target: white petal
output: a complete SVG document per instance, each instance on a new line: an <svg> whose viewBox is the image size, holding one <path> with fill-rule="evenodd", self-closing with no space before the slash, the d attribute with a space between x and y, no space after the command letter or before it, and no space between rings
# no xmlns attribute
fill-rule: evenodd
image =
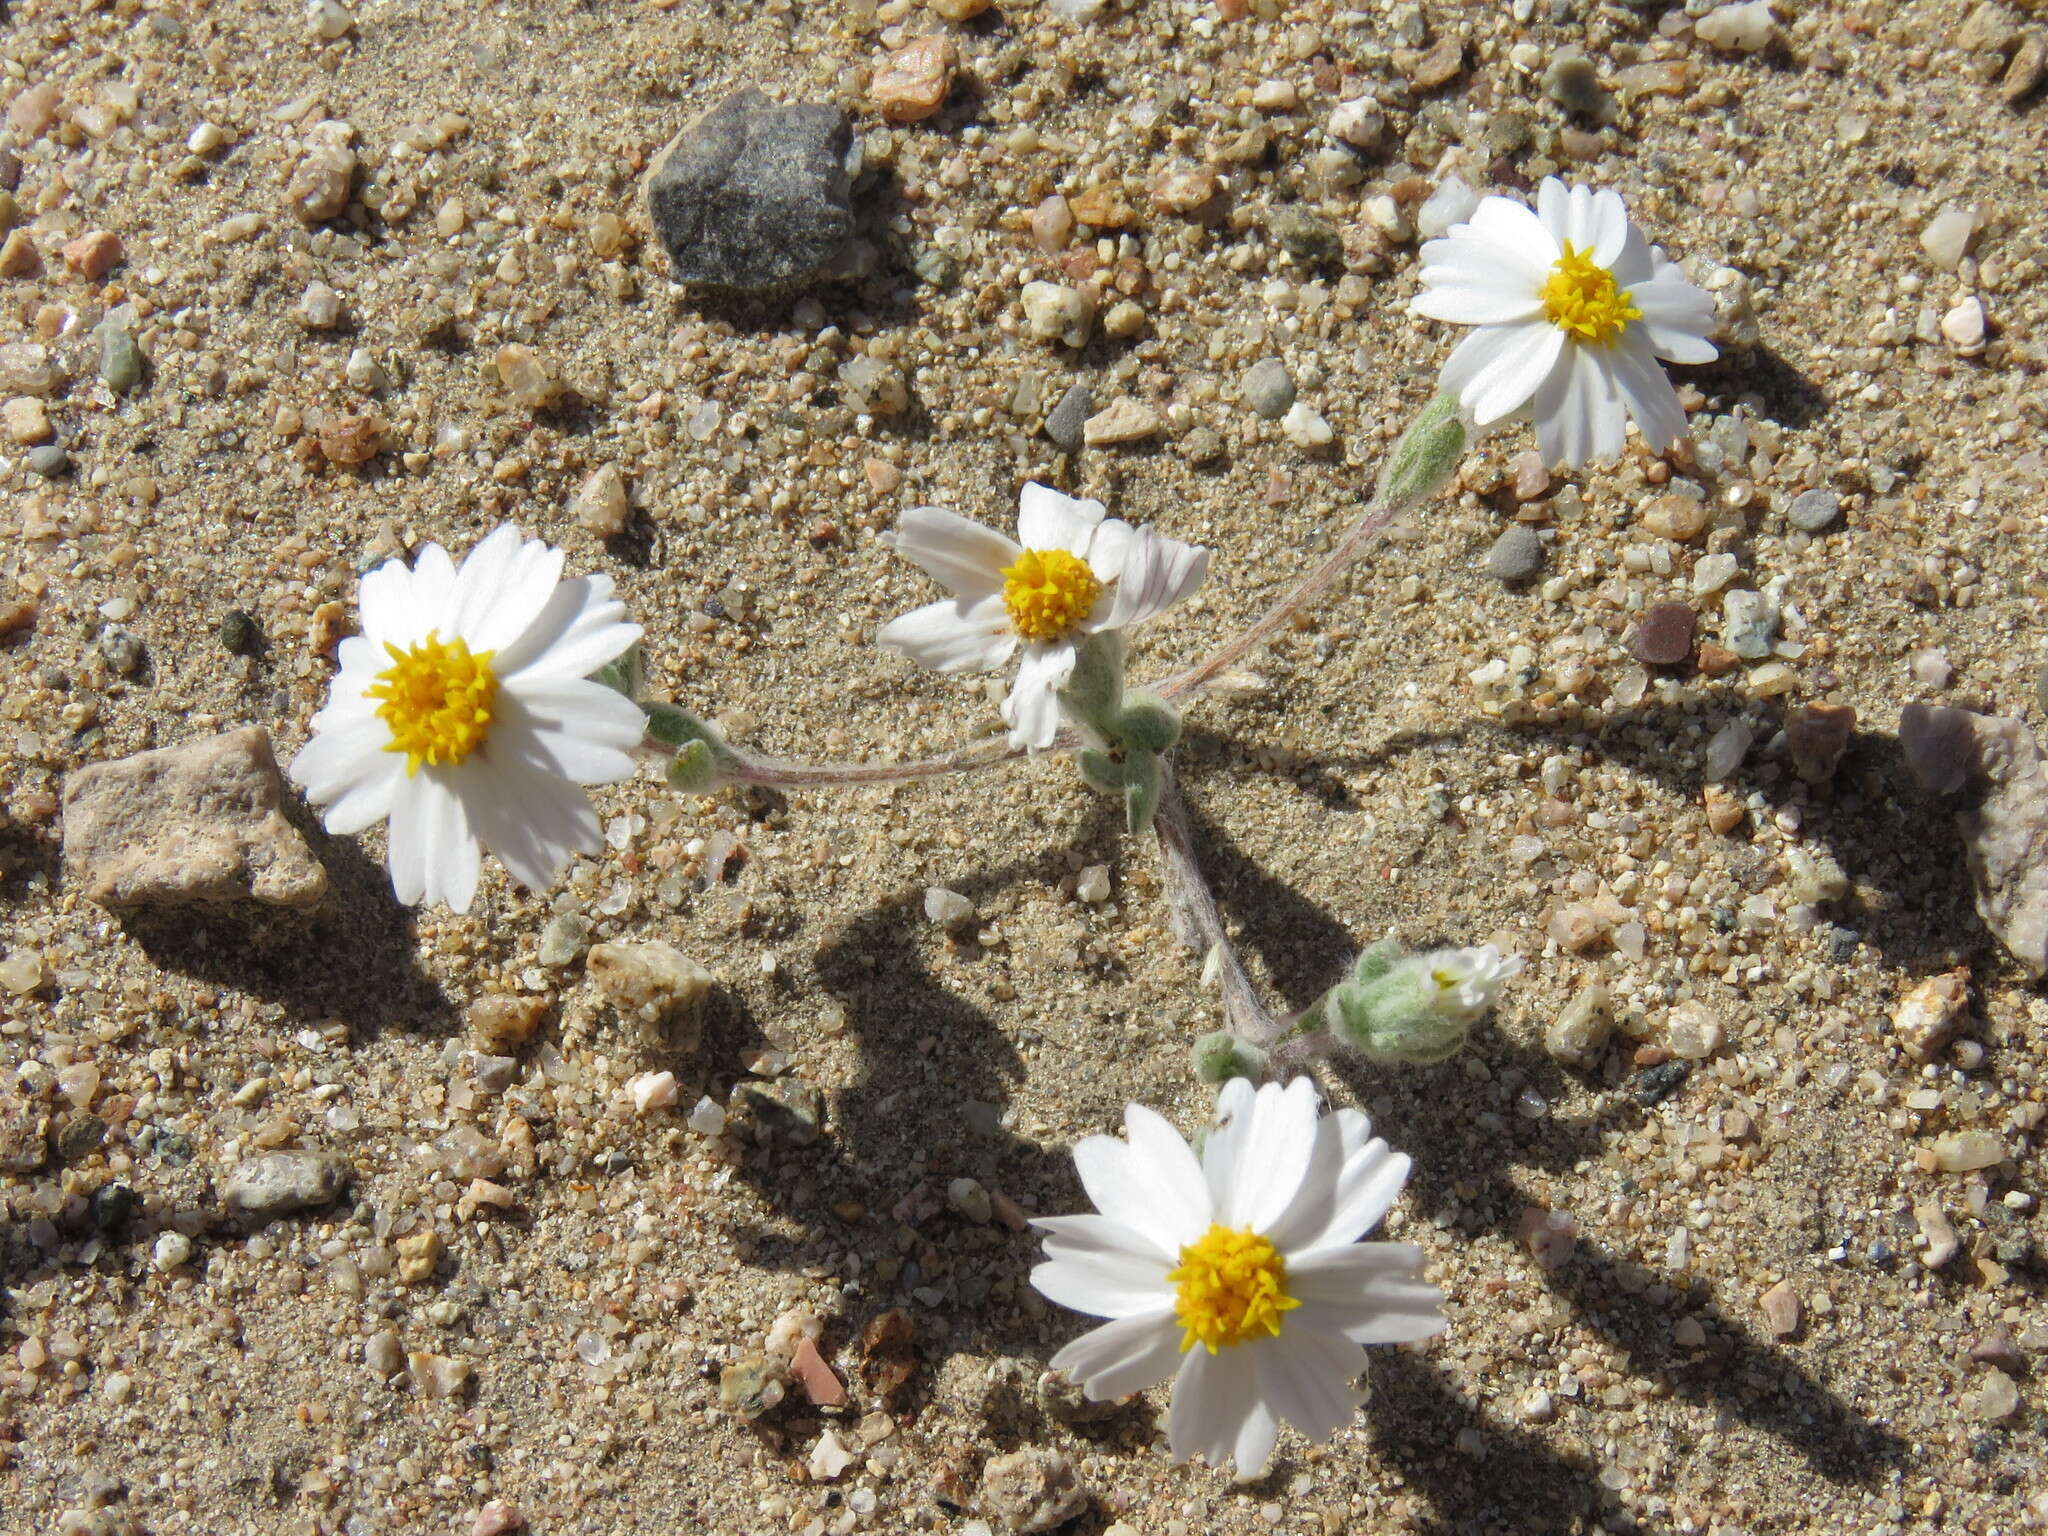
<svg viewBox="0 0 2048 1536"><path fill-rule="evenodd" d="M1283 1253L1292 1254L1336 1244L1350 1244L1377 1225L1399 1196L1410 1171L1410 1158L1393 1152L1384 1140L1369 1137L1369 1121L1355 1111L1342 1111L1318 1124L1317 1155L1303 1181L1297 1200L1266 1234Z"/></svg>
<svg viewBox="0 0 2048 1536"><path fill-rule="evenodd" d="M541 771L577 784L611 783L631 778L637 765L630 751L644 736L644 715L617 692L586 682L536 683L528 679L518 694L501 689L489 739L478 757Z"/></svg>
<svg viewBox="0 0 2048 1536"><path fill-rule="evenodd" d="M398 901L410 907L422 902L428 887L428 864L427 821L432 788L424 772L404 776L396 785L387 828L387 862Z"/></svg>
<svg viewBox="0 0 2048 1536"><path fill-rule="evenodd" d="M1201 1159L1205 1178L1213 1204L1219 1210L1223 1207L1238 1165L1238 1149L1249 1121L1257 1090L1253 1083L1243 1078L1233 1078L1220 1088L1215 1114L1216 1123L1203 1140Z"/></svg>
<svg viewBox="0 0 2048 1536"><path fill-rule="evenodd" d="M1672 362L1691 364L1712 362L1719 352L1707 338L1715 324L1712 296L1688 282L1664 278L1630 287L1630 297L1643 316L1635 328L1643 329L1658 355Z"/></svg>
<svg viewBox="0 0 2048 1536"><path fill-rule="evenodd" d="M640 627L628 622L625 606L616 598L611 577L599 574L559 582L523 631L502 646L493 659L493 671L503 681L516 677L585 678L626 651L641 635Z"/></svg>
<svg viewBox="0 0 2048 1536"><path fill-rule="evenodd" d="M1219 1468L1232 1457L1240 1430L1249 1416L1256 1394L1256 1372L1248 1370L1239 1350L1212 1352L1199 1347L1187 1351L1175 1378L1168 1420L1169 1447L1173 1460L1179 1463L1199 1454Z"/></svg>
<svg viewBox="0 0 2048 1536"><path fill-rule="evenodd" d="M1590 196L1583 224L1595 263L1610 270L1622 256L1632 230L1623 200L1613 189L1602 189Z"/></svg>
<svg viewBox="0 0 2048 1536"><path fill-rule="evenodd" d="M928 604L888 622L876 634L878 643L895 647L916 662L943 672L989 670L1002 664L1015 649L1018 641L1000 596L989 596L969 605L950 598Z"/></svg>
<svg viewBox="0 0 2048 1536"><path fill-rule="evenodd" d="M1173 1291L1164 1281L1165 1272L1158 1259L1125 1251L1064 1248L1054 1254L1054 1245L1048 1242L1048 1260L1034 1267L1029 1278L1033 1287L1051 1301L1087 1315L1114 1318L1157 1312L1163 1306L1172 1307Z"/></svg>
<svg viewBox="0 0 2048 1536"><path fill-rule="evenodd" d="M1181 1248L1197 1240L1208 1228L1206 1200L1199 1219L1189 1219L1184 1211L1162 1202L1151 1175L1150 1159L1140 1159L1127 1142L1117 1138L1099 1135L1084 1138L1074 1149L1075 1166L1088 1197L1106 1219L1132 1232L1134 1249L1139 1242L1176 1261Z"/></svg>
<svg viewBox="0 0 2048 1536"><path fill-rule="evenodd" d="M1126 1110L1126 1128L1134 1164L1144 1175L1150 1196L1168 1230L1183 1233L1171 1250L1177 1254L1179 1247L1197 1240L1215 1220L1214 1206L1200 1165L1187 1143L1161 1115L1142 1105L1130 1104Z"/></svg>
<svg viewBox="0 0 2048 1536"><path fill-rule="evenodd" d="M1294 1324L1337 1332L1359 1344L1394 1344L1433 1336L1446 1326L1441 1292L1421 1279L1422 1253L1415 1245L1391 1243L1337 1245L1288 1258L1287 1290L1301 1305L1284 1316L1283 1334Z"/></svg>
<svg viewBox="0 0 2048 1536"><path fill-rule="evenodd" d="M1046 1248L1049 1255L1071 1251L1116 1251L1148 1257L1158 1265L1162 1280L1166 1271L1178 1263L1178 1249L1164 1245L1155 1234L1127 1224L1107 1214L1084 1213L1073 1215L1035 1219L1031 1226L1047 1234Z"/></svg>
<svg viewBox="0 0 2048 1536"><path fill-rule="evenodd" d="M329 833L339 836L354 835L388 817L405 775L405 759L402 754L386 753L382 762L342 788L325 808L321 821Z"/></svg>
<svg viewBox="0 0 2048 1536"><path fill-rule="evenodd" d="M480 849L471 831L461 791L464 771L460 767L445 769L423 768L418 776L426 788L419 798L422 813L421 828L424 844L425 901L443 903L458 913L466 913L471 905L480 874Z"/></svg>
<svg viewBox="0 0 2048 1536"><path fill-rule="evenodd" d="M1029 482L1021 492L1018 522L1019 538L1024 547L1036 550L1058 549L1085 557L1097 526L1103 522L1106 510L1100 501L1068 497L1041 483Z"/></svg>
<svg viewBox="0 0 2048 1536"><path fill-rule="evenodd" d="M1300 1189L1317 1143L1317 1101L1313 1082L1304 1075L1285 1085L1267 1084L1259 1089L1237 1135L1231 1186L1218 1204L1216 1222L1227 1227L1265 1233L1286 1213Z"/></svg>
<svg viewBox="0 0 2048 1536"><path fill-rule="evenodd" d="M363 642L381 656L386 642L405 647L424 635L422 604L413 601L414 573L402 560L390 558L363 576L358 589L358 620Z"/></svg>
<svg viewBox="0 0 2048 1536"><path fill-rule="evenodd" d="M602 845L597 814L583 790L554 773L479 754L461 766L470 773L464 789L474 834L498 857L516 881L531 890L546 889L575 853L595 853Z"/></svg>
<svg viewBox="0 0 2048 1536"><path fill-rule="evenodd" d="M1623 252L1630 226L1620 197L1608 189L1596 194L1591 187L1579 185L1568 188L1557 177L1548 177L1539 188L1538 211L1545 228L1560 244L1569 243L1576 252L1589 255L1599 265L1610 268Z"/></svg>
<svg viewBox="0 0 2048 1536"><path fill-rule="evenodd" d="M1592 459L1618 456L1625 440L1626 412L1613 373L1600 348L1574 343L1562 352L1559 363L1536 394L1533 405L1540 450L1546 462L1579 468Z"/></svg>
<svg viewBox="0 0 2048 1536"><path fill-rule="evenodd" d="M1270 1400L1261 1392L1253 1395L1247 1403L1232 1448L1236 1476L1241 1479L1253 1479L1263 1475L1269 1465L1278 1437L1278 1417Z"/></svg>
<svg viewBox="0 0 2048 1536"><path fill-rule="evenodd" d="M495 653L523 637L548 608L560 582L565 554L540 540L524 540L507 524L496 530L471 555L458 576L457 631L473 651ZM472 575L472 568L485 561L487 546L497 545L496 558Z"/></svg>
<svg viewBox="0 0 2048 1536"><path fill-rule="evenodd" d="M1008 736L1013 747L1036 751L1050 745L1058 731L1060 714L1057 692L1066 683L1074 667L1075 653L1071 640L1044 645L1036 644L1024 646L1017 674L1002 707L1002 717L1011 728Z"/></svg>
<svg viewBox="0 0 2048 1536"><path fill-rule="evenodd" d="M1687 418L1676 391L1651 352L1649 337L1629 334L1607 352L1618 387L1641 432L1645 445L1653 451L1661 452L1687 433Z"/></svg>
<svg viewBox="0 0 2048 1536"><path fill-rule="evenodd" d="M477 619L484 614L501 589L524 540L511 524L501 524L469 551L457 569L442 621L436 626L445 641L460 635L466 640Z"/></svg>
<svg viewBox="0 0 2048 1536"><path fill-rule="evenodd" d="M1481 426L1501 419L1536 395L1559 361L1565 333L1545 321L1477 330L1456 349L1443 369L1443 388L1454 390ZM1483 337L1489 339L1483 348L1478 345Z"/></svg>
<svg viewBox="0 0 2048 1536"><path fill-rule="evenodd" d="M1492 242L1447 238L1429 241L1423 248L1421 278L1424 288L1411 303L1412 312L1457 324L1496 324L1535 319L1543 314L1542 286L1543 274L1518 257L1503 254Z"/></svg>
<svg viewBox="0 0 2048 1536"><path fill-rule="evenodd" d="M1513 261L1539 287L1561 255L1557 240L1534 211L1518 200L1493 195L1483 198L1467 224L1452 227L1451 237L1484 240L1491 255Z"/></svg>
<svg viewBox="0 0 2048 1536"><path fill-rule="evenodd" d="M315 805L330 802L374 770L395 759L403 764L403 755L384 751L391 738L385 723L373 714L333 728L317 730L311 740L291 759L286 772Z"/></svg>
<svg viewBox="0 0 2048 1536"><path fill-rule="evenodd" d="M1014 563L1020 552L1019 545L1000 532L944 509L928 506L911 508L900 515L892 540L895 549L947 588L954 596L972 603L1002 590L1004 568Z"/></svg>
<svg viewBox="0 0 2048 1536"><path fill-rule="evenodd" d="M1350 1420L1363 1397L1354 1384L1365 1363L1361 1351L1341 1337L1298 1323L1299 1312L1288 1316L1278 1337L1256 1343L1262 1397L1276 1412L1312 1441L1323 1442Z"/></svg>
<svg viewBox="0 0 2048 1536"><path fill-rule="evenodd" d="M1154 1386L1172 1376L1181 1363L1180 1329L1169 1309L1114 1320L1094 1329L1065 1345L1050 1361L1051 1367L1071 1374L1091 1400L1106 1401Z"/></svg>

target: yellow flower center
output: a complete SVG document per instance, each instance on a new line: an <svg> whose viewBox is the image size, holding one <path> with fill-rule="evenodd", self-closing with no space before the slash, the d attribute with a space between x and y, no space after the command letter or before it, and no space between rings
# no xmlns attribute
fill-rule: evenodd
<svg viewBox="0 0 2048 1536"><path fill-rule="evenodd" d="M1166 1276L1177 1283L1175 1313L1183 1329L1182 1352L1200 1344L1213 1354L1222 1346L1234 1346L1252 1337L1278 1337L1282 1314L1301 1305L1286 1292L1286 1262L1266 1237L1213 1224L1201 1239L1180 1249L1180 1264Z"/></svg>
<svg viewBox="0 0 2048 1536"><path fill-rule="evenodd" d="M416 774L421 765L458 764L483 743L492 722L497 682L489 663L495 652L472 654L461 638L445 645L432 633L405 652L388 643L385 647L393 662L367 691L365 696L381 700L377 712L392 732L385 750L406 753L408 774Z"/></svg>
<svg viewBox="0 0 2048 1536"><path fill-rule="evenodd" d="M1069 634L1085 620L1100 595L1103 585L1085 562L1067 551L1023 549L1015 563L1003 570L1003 600L1015 630L1031 641L1051 641Z"/></svg>
<svg viewBox="0 0 2048 1536"><path fill-rule="evenodd" d="M1613 346L1629 323L1642 317L1628 290L1619 289L1610 271L1594 262L1588 252L1577 251L1568 240L1541 293L1548 320L1569 335L1601 346Z"/></svg>

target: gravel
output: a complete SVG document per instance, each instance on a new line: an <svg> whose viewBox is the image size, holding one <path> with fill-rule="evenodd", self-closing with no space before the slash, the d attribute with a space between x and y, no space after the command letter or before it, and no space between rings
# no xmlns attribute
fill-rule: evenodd
<svg viewBox="0 0 2048 1536"><path fill-rule="evenodd" d="M1504 530L1489 548L1482 563L1485 574L1505 585L1530 581L1543 570L1545 555L1543 542L1536 530L1524 524L1516 523Z"/></svg>

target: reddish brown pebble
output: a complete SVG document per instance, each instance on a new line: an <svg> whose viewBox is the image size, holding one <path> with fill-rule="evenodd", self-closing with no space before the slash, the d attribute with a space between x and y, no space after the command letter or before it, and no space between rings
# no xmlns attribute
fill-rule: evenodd
<svg viewBox="0 0 2048 1536"><path fill-rule="evenodd" d="M1802 1321L1801 1299L1788 1281L1781 1281L1764 1293L1759 1301L1772 1334L1779 1339L1789 1338L1798 1332Z"/></svg>
<svg viewBox="0 0 2048 1536"><path fill-rule="evenodd" d="M87 279L98 280L122 258L122 245L119 237L109 231L94 231L66 243L62 248L62 256L66 266Z"/></svg>
<svg viewBox="0 0 2048 1536"><path fill-rule="evenodd" d="M843 1383L818 1351L813 1341L805 1337L799 1340L791 1361L791 1370L807 1400L814 1406L823 1408L842 1406L847 1399Z"/></svg>
<svg viewBox="0 0 2048 1536"><path fill-rule="evenodd" d="M356 465L375 457L381 449L385 425L381 417L372 412L332 418L320 428L318 435L320 449L327 459L337 464Z"/></svg>
<svg viewBox="0 0 2048 1536"><path fill-rule="evenodd" d="M1684 662L1691 656L1697 621L1689 604L1673 601L1654 605L1642 615L1630 644L1633 654L1644 663L1654 665L1672 665Z"/></svg>
<svg viewBox="0 0 2048 1536"><path fill-rule="evenodd" d="M508 1536L527 1527L524 1516L516 1507L503 1501L494 1500L482 1507L474 1518L470 1536Z"/></svg>
<svg viewBox="0 0 2048 1536"><path fill-rule="evenodd" d="M1786 722L1786 743L1799 777L1807 783L1818 784L1827 782L1833 778L1854 734L1857 717L1855 707L1847 705L1811 704L1795 709Z"/></svg>
<svg viewBox="0 0 2048 1536"><path fill-rule="evenodd" d="M1029 1218L1026 1212L1012 1199L1000 1191L991 1191L991 1208L995 1219L1012 1231L1021 1232L1028 1228Z"/></svg>
<svg viewBox="0 0 2048 1536"><path fill-rule="evenodd" d="M1733 652L1717 644L1709 642L1699 646L1695 660L1698 670L1703 676L1716 677L1725 675L1740 665L1740 658Z"/></svg>
<svg viewBox="0 0 2048 1536"><path fill-rule="evenodd" d="M878 458L869 458L863 462L863 472L872 490L879 494L885 495L893 493L900 485L903 477L901 471L893 464L886 460Z"/></svg>

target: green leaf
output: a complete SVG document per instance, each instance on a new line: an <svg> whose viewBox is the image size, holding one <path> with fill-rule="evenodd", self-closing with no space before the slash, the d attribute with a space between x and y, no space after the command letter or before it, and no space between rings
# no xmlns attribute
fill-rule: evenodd
<svg viewBox="0 0 2048 1536"><path fill-rule="evenodd" d="M646 716L648 733L653 739L666 745L678 747L693 742L702 742L717 748L723 743L714 729L687 711L671 703L652 701L641 705Z"/></svg>
<svg viewBox="0 0 2048 1536"><path fill-rule="evenodd" d="M679 748L669 765L666 776L668 784L675 789L688 793L706 793L718 787L724 780L723 764L719 753L707 742L701 739L687 742Z"/></svg>
<svg viewBox="0 0 2048 1536"><path fill-rule="evenodd" d="M1211 1085L1219 1085L1233 1078L1244 1077L1256 1083L1264 1077L1267 1065L1267 1053L1226 1031L1217 1031L1200 1037L1193 1048L1195 1069L1200 1080Z"/></svg>
<svg viewBox="0 0 2048 1536"><path fill-rule="evenodd" d="M1382 939L1371 946L1360 955L1355 966L1355 977L1362 982L1370 982L1386 974L1403 954L1402 946L1394 939Z"/></svg>
<svg viewBox="0 0 2048 1536"><path fill-rule="evenodd" d="M1060 703L1067 716L1106 740L1116 740L1116 724L1123 693L1125 647L1118 631L1101 631L1084 639L1077 648L1074 668L1065 686L1059 692Z"/></svg>
<svg viewBox="0 0 2048 1536"><path fill-rule="evenodd" d="M1390 507L1414 506L1439 492L1455 473L1466 449L1466 431L1455 396L1440 394L1421 410L1396 444L1382 472L1377 490L1378 498Z"/></svg>
<svg viewBox="0 0 2048 1536"><path fill-rule="evenodd" d="M1162 753L1172 747L1179 739L1182 725L1178 714L1164 702L1149 695L1134 695L1126 701L1117 717L1115 735L1128 748L1136 752Z"/></svg>
<svg viewBox="0 0 2048 1536"><path fill-rule="evenodd" d="M642 650L637 642L620 655L590 675L590 680L611 688L637 703L643 680Z"/></svg>
<svg viewBox="0 0 2048 1536"><path fill-rule="evenodd" d="M1126 786L1125 765L1106 752L1094 749L1085 749L1078 754L1078 766L1085 783L1098 792L1108 795L1123 795Z"/></svg>
<svg viewBox="0 0 2048 1536"><path fill-rule="evenodd" d="M1149 828L1157 811L1163 788L1163 776L1160 757L1155 752L1134 753L1126 758L1123 767L1125 782L1124 793L1128 830L1135 835Z"/></svg>

